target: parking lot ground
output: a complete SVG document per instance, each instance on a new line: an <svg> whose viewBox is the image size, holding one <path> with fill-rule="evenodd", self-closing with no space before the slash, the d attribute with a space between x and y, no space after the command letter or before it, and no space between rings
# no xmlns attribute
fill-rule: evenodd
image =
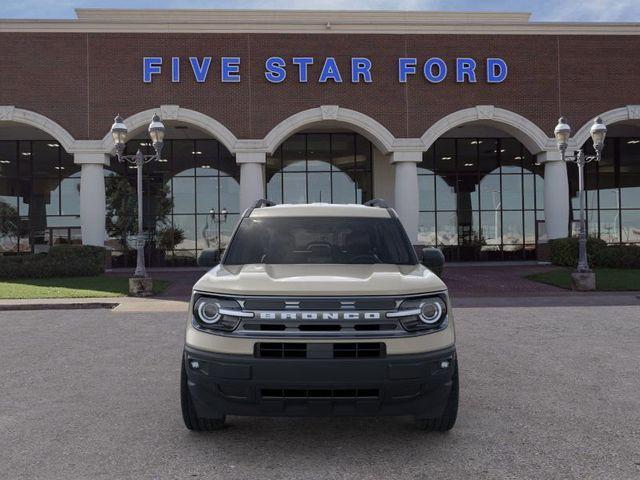
<svg viewBox="0 0 640 480"><path fill-rule="evenodd" d="M0 312L0 479L183 479L187 478L242 479L482 479L523 478L548 479L588 478L625 480L640 478L640 306L530 307L522 308L459 308L455 311L461 369L461 404L457 426L447 434L429 434L415 430L407 418L333 418L327 419L229 418L229 427L221 432L198 434L185 430L180 416L178 384L184 325L182 313L124 313L112 310Z"/></svg>

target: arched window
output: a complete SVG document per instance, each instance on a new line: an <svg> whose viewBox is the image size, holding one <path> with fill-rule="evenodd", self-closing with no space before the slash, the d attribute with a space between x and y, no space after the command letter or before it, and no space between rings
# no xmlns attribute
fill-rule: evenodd
<svg viewBox="0 0 640 480"><path fill-rule="evenodd" d="M150 242L147 250L149 265L195 265L204 251L225 249L227 245L234 226L239 217L239 169L234 157L221 143L214 139L165 140L161 161L150 162L143 167L144 211L145 230L150 232ZM129 164L119 164L115 156L111 161L111 176L117 175L126 178L135 193L136 167ZM148 140L141 139L127 142L126 153L134 153L139 147L147 155L153 150ZM171 232L169 228L182 232L183 240L175 244L169 242ZM121 250L120 241L112 236L107 243L111 248ZM134 259L118 259L116 266L130 265ZM107 202L109 205L109 189L107 185Z"/></svg>
<svg viewBox="0 0 640 480"><path fill-rule="evenodd" d="M81 243L79 211L79 175L80 167L73 163L73 157L64 150L56 140L0 140L0 253L26 253L47 251L50 246L63 243ZM35 135L43 137L38 131Z"/></svg>
<svg viewBox="0 0 640 480"><path fill-rule="evenodd" d="M423 156L423 162L418 166L420 201L419 241L427 245L436 245L442 248L448 258L454 260L494 260L531 258L536 246L536 221L544 218L542 167L535 165L535 158L514 138L471 138L439 138Z"/></svg>
<svg viewBox="0 0 640 480"><path fill-rule="evenodd" d="M299 133L290 137L272 155L267 157L266 170L266 193L268 198L278 203L311 203L315 202L338 203L362 203L372 199L372 145L366 138L354 133Z"/></svg>

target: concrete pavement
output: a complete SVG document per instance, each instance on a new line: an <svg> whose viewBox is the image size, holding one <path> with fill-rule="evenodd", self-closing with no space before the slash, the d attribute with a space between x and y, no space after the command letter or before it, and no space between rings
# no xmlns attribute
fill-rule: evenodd
<svg viewBox="0 0 640 480"><path fill-rule="evenodd" d="M230 418L226 431L198 435L183 428L179 406L178 378L185 319L176 313L124 313L116 310L0 312L0 477L15 479L166 479L183 478L242 479L497 479L638 479L640 475L640 306L593 307L544 307L530 308L461 308L455 309L461 370L461 405L458 425L448 434L427 434L415 430L405 418L325 419Z"/></svg>

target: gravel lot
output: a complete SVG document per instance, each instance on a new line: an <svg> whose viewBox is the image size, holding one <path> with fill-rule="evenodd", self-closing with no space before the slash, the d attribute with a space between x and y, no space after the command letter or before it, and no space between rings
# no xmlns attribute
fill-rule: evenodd
<svg viewBox="0 0 640 480"><path fill-rule="evenodd" d="M224 479L325 479L558 478L639 479L640 471L640 306L611 307L465 308L456 309L461 373L461 408L457 426L448 434L427 434L414 430L410 419L306 419L232 418L226 431L199 435L184 429L179 410L178 382L184 320L179 314L124 314L104 310L64 311L0 312L0 478L15 479L217 478Z"/></svg>

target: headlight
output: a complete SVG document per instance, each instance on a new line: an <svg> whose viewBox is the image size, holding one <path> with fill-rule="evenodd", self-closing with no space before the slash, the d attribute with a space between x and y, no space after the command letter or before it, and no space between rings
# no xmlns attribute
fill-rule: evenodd
<svg viewBox="0 0 640 480"><path fill-rule="evenodd" d="M437 295L428 297L416 298L411 298L403 301L398 311L387 313L387 317L392 318L397 318L407 331L433 330L442 328L445 324L447 317L447 310L446 301L444 296Z"/></svg>
<svg viewBox="0 0 640 480"><path fill-rule="evenodd" d="M214 324L220 320L221 316L219 312L220 308L219 302L212 298L202 297L196 303L195 309L197 313L199 320L208 325Z"/></svg>
<svg viewBox="0 0 640 480"><path fill-rule="evenodd" d="M422 322L428 325L434 325L441 321L444 311L445 313L446 307L443 301L438 298L431 298L423 301L420 305L420 312L419 317Z"/></svg>
<svg viewBox="0 0 640 480"><path fill-rule="evenodd" d="M253 313L242 311L240 305L233 299L204 296L200 294L195 294L193 306L193 318L194 326L204 329L230 331L234 330L238 325L243 317L253 317Z"/></svg>

